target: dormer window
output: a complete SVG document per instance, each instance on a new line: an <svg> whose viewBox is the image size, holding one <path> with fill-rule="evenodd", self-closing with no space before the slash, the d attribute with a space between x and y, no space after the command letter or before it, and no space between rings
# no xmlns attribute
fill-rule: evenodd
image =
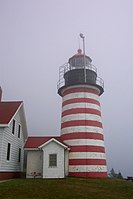
<svg viewBox="0 0 133 199"><path fill-rule="evenodd" d="M15 132L15 120L13 118L12 130L12 134L16 133Z"/></svg>

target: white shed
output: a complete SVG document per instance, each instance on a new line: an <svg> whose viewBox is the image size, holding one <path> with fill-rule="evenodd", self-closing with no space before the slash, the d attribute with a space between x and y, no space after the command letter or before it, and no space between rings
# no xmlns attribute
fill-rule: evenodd
<svg viewBox="0 0 133 199"><path fill-rule="evenodd" d="M29 178L63 178L68 175L68 152L69 148L63 143L59 141L61 137L28 137L28 139L25 146L25 150L27 151L27 166L26 177Z"/></svg>

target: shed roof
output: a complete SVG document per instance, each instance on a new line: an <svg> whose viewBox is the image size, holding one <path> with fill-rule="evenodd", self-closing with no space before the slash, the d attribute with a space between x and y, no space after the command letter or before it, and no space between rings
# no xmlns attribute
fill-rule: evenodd
<svg viewBox="0 0 133 199"><path fill-rule="evenodd" d="M38 136L34 137L28 137L28 138L25 144L24 148L32 148L30 149L35 148L37 148L42 145L49 141L50 140L54 138L56 140L64 145L63 141L62 141L60 136L53 137L53 136L48 137L46 136Z"/></svg>
<svg viewBox="0 0 133 199"><path fill-rule="evenodd" d="M0 125L4 125L9 124L9 123L16 112L20 106L23 102L21 101L14 101L16 102L12 101L14 102L0 102Z"/></svg>

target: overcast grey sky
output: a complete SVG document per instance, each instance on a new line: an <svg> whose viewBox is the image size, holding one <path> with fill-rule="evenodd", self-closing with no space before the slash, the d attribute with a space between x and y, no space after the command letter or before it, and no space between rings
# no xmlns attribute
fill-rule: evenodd
<svg viewBox="0 0 133 199"><path fill-rule="evenodd" d="M86 42L86 54L92 58L93 64L97 66L99 76L103 78L105 83L105 92L101 97L102 114L105 138L106 154L107 157L108 171L113 167L117 172L120 170L124 176L133 175L133 87L133 80L133 0L48 0L0 0L0 84L3 90L3 100L23 100L24 102L26 116L29 135L60 135L61 101L61 97L57 95L58 67L68 61L69 57L75 54L79 46L79 32L84 33Z"/></svg>

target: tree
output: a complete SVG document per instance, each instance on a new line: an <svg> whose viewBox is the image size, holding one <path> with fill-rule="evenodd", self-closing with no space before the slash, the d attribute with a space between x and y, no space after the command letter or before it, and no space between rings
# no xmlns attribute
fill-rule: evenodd
<svg viewBox="0 0 133 199"><path fill-rule="evenodd" d="M119 172L117 175L118 180L119 179L123 179L123 177L120 171Z"/></svg>
<svg viewBox="0 0 133 199"><path fill-rule="evenodd" d="M120 171L118 172L120 173L116 173L114 169L112 168L110 171L109 176L110 178L114 178L123 179L123 177Z"/></svg>
<svg viewBox="0 0 133 199"><path fill-rule="evenodd" d="M114 178L118 177L117 176L117 174L116 174L114 169L113 168L110 170L109 177Z"/></svg>

